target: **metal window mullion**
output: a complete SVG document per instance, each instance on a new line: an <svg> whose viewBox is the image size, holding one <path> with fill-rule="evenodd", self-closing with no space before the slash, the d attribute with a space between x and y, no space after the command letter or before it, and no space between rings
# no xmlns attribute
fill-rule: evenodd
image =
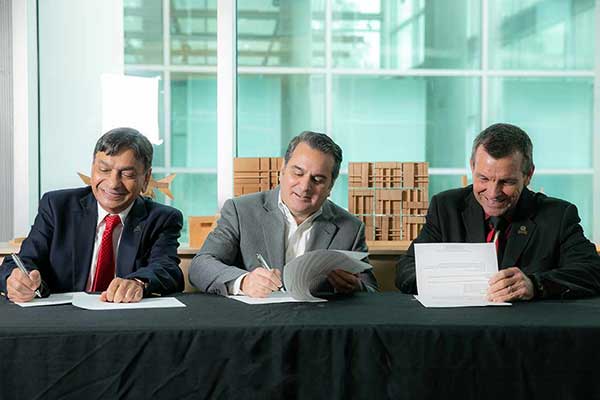
<svg viewBox="0 0 600 400"><path fill-rule="evenodd" d="M164 173L168 175L171 171L171 122L171 75L168 68L170 65L170 0L163 0L162 4L163 8L163 63L164 67L163 72L163 110L164 132L164 140L165 162ZM165 204L171 204L171 200L169 197L165 197Z"/></svg>
<svg viewBox="0 0 600 400"><path fill-rule="evenodd" d="M332 94L333 90L332 59L332 0L326 0L325 5L325 86L325 132L333 138L334 137L333 128L333 96Z"/></svg>
<svg viewBox="0 0 600 400"><path fill-rule="evenodd" d="M217 138L217 182L218 204L219 210L226 200L233 197L233 159L236 155L236 137L237 117L236 113L237 99L237 50L236 45L237 23L236 17L237 5L237 0L220 0L217 4Z"/></svg>
<svg viewBox="0 0 600 400"><path fill-rule="evenodd" d="M592 193L600 193L600 0L596 0L595 5L595 16L594 20L595 28L595 50L594 54L595 62L594 92L593 101L593 133L592 137L593 155L593 167L594 173L593 178ZM592 221L593 239L596 243L600 242L600 197L596 195L597 196L593 196L593 208Z"/></svg>

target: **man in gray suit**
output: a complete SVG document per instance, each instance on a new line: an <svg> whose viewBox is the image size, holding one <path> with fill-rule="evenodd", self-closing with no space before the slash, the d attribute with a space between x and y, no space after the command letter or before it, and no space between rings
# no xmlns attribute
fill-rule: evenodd
<svg viewBox="0 0 600 400"><path fill-rule="evenodd" d="M279 187L270 191L256 193L228 200L223 206L218 224L192 262L189 272L190 282L203 292L221 294L243 294L253 297L265 297L282 286L281 271L284 264L308 251L320 249L334 249L360 251L367 251L363 224L355 217L327 199L339 173L343 150L326 135L307 131L292 139L287 149L281 171ZM336 292L377 291L377 283L371 271L355 275L342 270L335 270L328 275L327 280L318 288L318 292ZM256 257L257 253L262 254L272 270L261 267Z"/></svg>

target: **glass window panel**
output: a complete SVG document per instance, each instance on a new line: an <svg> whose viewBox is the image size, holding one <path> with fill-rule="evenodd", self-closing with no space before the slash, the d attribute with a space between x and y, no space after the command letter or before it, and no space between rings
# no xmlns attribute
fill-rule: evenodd
<svg viewBox="0 0 600 400"><path fill-rule="evenodd" d="M290 140L301 132L307 130L324 132L325 120L325 84L324 77L320 75L238 75L238 120L237 153L239 157L269 157L283 156Z"/></svg>
<svg viewBox="0 0 600 400"><path fill-rule="evenodd" d="M435 195L442 192L447 190L454 189L462 187L462 175L429 175L429 201ZM468 180L467 184L472 184L469 174L468 176L469 180Z"/></svg>
<svg viewBox="0 0 600 400"><path fill-rule="evenodd" d="M332 58L334 67L357 68L385 68L398 69L421 68L477 68L480 64L480 14L480 0L444 1L419 0L387 1L333 0L332 42L333 50Z"/></svg>
<svg viewBox="0 0 600 400"><path fill-rule="evenodd" d="M498 69L593 69L594 52L594 0L552 1L545 0L523 1L489 0L490 27L489 40L490 67Z"/></svg>
<svg viewBox="0 0 600 400"><path fill-rule="evenodd" d="M172 202L172 205L182 211L184 218L184 227L181 233L180 243L189 243L189 237L188 216L212 216L218 211L217 196L217 177L215 173L201 174L178 173L172 184L172 191L175 198Z"/></svg>
<svg viewBox="0 0 600 400"><path fill-rule="evenodd" d="M340 173L331 191L329 199L341 207L347 210L348 208L348 173Z"/></svg>
<svg viewBox="0 0 600 400"><path fill-rule="evenodd" d="M124 43L125 64L162 64L163 58L163 36L162 13L162 0L123 0L124 11L123 15Z"/></svg>
<svg viewBox="0 0 600 400"><path fill-rule="evenodd" d="M154 151L152 167L165 167L165 155L164 132L164 82L162 78L162 73L154 71L128 70L125 75L148 77L159 77L158 117L159 131L159 138L164 141L159 145L153 144Z"/></svg>
<svg viewBox="0 0 600 400"><path fill-rule="evenodd" d="M216 36L217 28L217 0L172 0L171 5L171 23L170 30L171 52L171 63L177 65L217 65L217 40Z"/></svg>
<svg viewBox="0 0 600 400"><path fill-rule="evenodd" d="M348 162L377 161L428 161L433 168L463 168L467 165L472 139L480 129L479 80L475 78L355 76L335 76L333 82L333 136L344 151L344 168Z"/></svg>
<svg viewBox="0 0 600 400"><path fill-rule="evenodd" d="M216 156L217 146L216 76L210 75L187 73L172 73L171 78L171 165L177 167L186 167L215 169L217 164Z"/></svg>
<svg viewBox="0 0 600 400"><path fill-rule="evenodd" d="M593 180L592 175L544 175L535 173L529 186L530 190L541 191L548 196L563 199L576 205L580 216L586 237L591 239L593 231L592 227L594 219L593 210Z"/></svg>
<svg viewBox="0 0 600 400"><path fill-rule="evenodd" d="M324 66L324 0L308 0L304 1L292 0L246 0L238 3L237 24L238 64L244 66L269 66L312 67Z"/></svg>
<svg viewBox="0 0 600 400"><path fill-rule="evenodd" d="M531 138L534 146L534 161L537 168L592 168L593 132L593 80L585 78L492 78L489 85L490 89L489 109L490 123L505 122L516 124L525 130Z"/></svg>

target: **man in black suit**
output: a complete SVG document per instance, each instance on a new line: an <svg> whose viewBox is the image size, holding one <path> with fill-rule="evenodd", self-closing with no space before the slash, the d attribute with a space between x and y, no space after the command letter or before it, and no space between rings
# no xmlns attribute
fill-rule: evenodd
<svg viewBox="0 0 600 400"><path fill-rule="evenodd" d="M414 243L457 242L476 243L490 241L496 236L500 271L489 280L488 295L489 300L498 302L544 298L571 298L597 295L600 291L600 259L593 244L584 237L576 206L568 202L530 191L527 187L534 172L531 140L525 132L516 126L505 124L495 124L482 131L474 141L471 157L473 185L440 193L432 198L424 228L410 246L405 256L401 257L397 267L396 286L405 293L417 293L415 272Z"/></svg>
<svg viewBox="0 0 600 400"><path fill-rule="evenodd" d="M183 290L183 277L177 255L178 239L182 225L182 215L180 211L141 197L150 180L153 151L151 143L139 132L130 128L118 128L105 133L95 145L90 187L47 192L41 199L38 214L28 236L22 244L19 255L29 273L25 274L16 266L12 257L6 257L0 269L0 291L14 301L21 302L31 301L38 289L44 294L84 290L101 292L101 300L115 302L136 302L149 293L169 293Z"/></svg>

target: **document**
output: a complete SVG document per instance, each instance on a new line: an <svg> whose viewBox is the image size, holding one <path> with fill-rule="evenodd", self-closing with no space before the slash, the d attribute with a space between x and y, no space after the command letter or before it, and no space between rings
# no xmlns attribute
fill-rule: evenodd
<svg viewBox="0 0 600 400"><path fill-rule="evenodd" d="M67 304L71 304L73 296L75 292L70 292L68 293L62 293L52 294L46 298L33 298L31 301L22 303L18 302L14 303L22 307L30 307L45 306Z"/></svg>
<svg viewBox="0 0 600 400"><path fill-rule="evenodd" d="M89 310L113 310L134 309L157 308L164 308L187 307L177 299L172 297L143 298L140 302L132 303L120 303L104 302L100 301L100 295L96 294L90 294L83 292L74 293L72 304L77 307Z"/></svg>
<svg viewBox="0 0 600 400"><path fill-rule="evenodd" d="M99 294L90 294L83 292L70 292L68 293L51 294L48 298L34 298L32 301L24 303L14 303L22 307L49 306L49 305L70 304L79 308L90 310L114 310L131 309L160 308L187 307L174 297L145 298L136 303L123 303L101 302Z"/></svg>
<svg viewBox="0 0 600 400"><path fill-rule="evenodd" d="M494 243L426 243L414 245L415 253L417 288L419 295L414 297L426 307L460 307L510 305L510 303L497 303L487 301L486 297L489 279L498 271L496 252Z"/></svg>
<svg viewBox="0 0 600 400"><path fill-rule="evenodd" d="M323 302L327 300L312 295L310 290L319 286L327 277L328 273L336 269L343 270L353 274L359 273L372 268L370 264L362 261L369 253L363 252L357 252L338 250L329 250L323 249L308 252L295 258L283 267L283 281L286 292L273 292L269 297L257 299L246 296L228 296L229 298L249 304L267 304L289 302Z"/></svg>

